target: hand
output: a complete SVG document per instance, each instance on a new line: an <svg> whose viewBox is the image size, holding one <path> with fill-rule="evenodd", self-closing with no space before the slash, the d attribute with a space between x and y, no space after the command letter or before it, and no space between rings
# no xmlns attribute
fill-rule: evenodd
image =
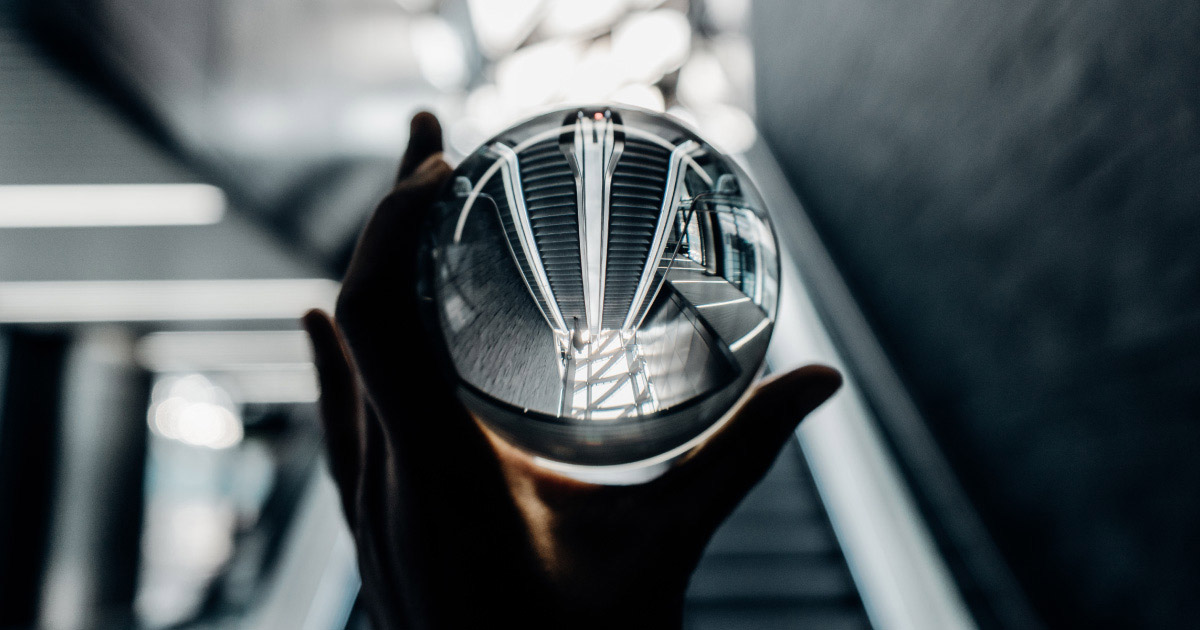
<svg viewBox="0 0 1200 630"><path fill-rule="evenodd" d="M537 466L528 455L492 434L458 402L451 382L441 373L438 356L418 313L416 248L422 223L451 168L441 159L441 130L435 116L417 114L395 188L378 207L359 242L339 296L336 322L318 310L303 318L313 344L322 392L320 403L331 469L357 546L364 600L377 628L487 628L519 623L524 628L680 628L686 584L714 530L765 474L801 419L833 394L842 380L832 367L808 366L761 383L719 433L657 479L637 486L599 486L566 478Z"/></svg>

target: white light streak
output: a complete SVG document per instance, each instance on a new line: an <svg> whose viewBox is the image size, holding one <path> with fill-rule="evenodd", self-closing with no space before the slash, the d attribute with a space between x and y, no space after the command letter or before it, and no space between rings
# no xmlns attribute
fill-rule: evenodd
<svg viewBox="0 0 1200 630"><path fill-rule="evenodd" d="M720 302L697 305L698 309L718 307L744 302L750 301L749 296Z"/></svg>
<svg viewBox="0 0 1200 630"><path fill-rule="evenodd" d="M189 225L211 224L220 221L225 211L226 201L221 189L205 184L102 184L98 185L0 185L0 228L104 226Z"/></svg>
<svg viewBox="0 0 1200 630"><path fill-rule="evenodd" d="M316 307L332 310L340 286L335 281L322 279L254 279L247 280L63 281L29 282L0 282L0 323L127 321L230 320L298 319L307 309Z"/></svg>
<svg viewBox="0 0 1200 630"><path fill-rule="evenodd" d="M220 370L252 366L308 364L311 359L310 344L304 332L297 330L283 331L197 331L152 333L141 339L135 351L139 362L149 369L157 371L195 371Z"/></svg>
<svg viewBox="0 0 1200 630"><path fill-rule="evenodd" d="M730 352L736 352L748 342L768 328L771 324L770 318L764 318L752 330L742 337L732 342L729 346Z"/></svg>

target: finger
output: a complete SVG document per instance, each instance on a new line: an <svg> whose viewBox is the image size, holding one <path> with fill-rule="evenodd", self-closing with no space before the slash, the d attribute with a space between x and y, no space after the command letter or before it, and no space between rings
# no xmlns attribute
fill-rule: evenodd
<svg viewBox="0 0 1200 630"><path fill-rule="evenodd" d="M732 508L767 472L802 420L835 393L842 384L841 374L835 369L820 365L809 365L773 378L759 385L755 392L736 410L727 425L677 469L682 476L702 478L695 485L724 498L725 507Z"/></svg>
<svg viewBox="0 0 1200 630"><path fill-rule="evenodd" d="M312 344L320 389L319 409L326 442L331 472L343 498L343 507L350 522L354 522L356 514L354 497L358 494L358 477L360 469L364 436L356 381L345 350L332 319L324 312L313 308L303 317L302 322Z"/></svg>
<svg viewBox="0 0 1200 630"><path fill-rule="evenodd" d="M429 445L455 444L457 448L489 453L487 444L454 393L455 384L439 332L428 330L434 319L416 293L421 279L418 251L426 217L434 205L440 188L452 171L437 153L432 155L399 183L374 213L357 247L339 295L336 317L373 405L379 411L385 436L404 452L408 464L422 469L436 462L441 452ZM464 474L472 474L474 465L486 465L477 457L471 465L454 468Z"/></svg>
<svg viewBox="0 0 1200 630"><path fill-rule="evenodd" d="M372 215L357 244L343 282L342 297L360 290L373 298L397 296L401 286L415 288L417 264L416 254L423 224L441 186L450 175L451 169L437 153L428 157L387 196L381 202ZM405 285L392 285L392 290L378 296L370 294L375 290L385 288L387 283L409 282ZM345 325L338 311L338 322Z"/></svg>
<svg viewBox="0 0 1200 630"><path fill-rule="evenodd" d="M361 237L344 280L337 307L337 320L368 389L379 398L375 402L385 408L390 406L390 399L439 394L443 388L437 387L437 353L430 337L425 331L418 295L418 248L425 218L441 185L450 174L451 168L436 155L428 158L380 204Z"/></svg>
<svg viewBox="0 0 1200 630"><path fill-rule="evenodd" d="M431 370L413 368L424 363L423 368L432 367L428 349L423 347L426 335L421 334L421 315L416 293L418 281L418 247L424 222L442 184L450 176L451 168L441 159L442 131L435 116L422 111L412 119L409 144L401 163L396 187L378 206L359 241L348 269L338 303L337 318L369 389L386 392L399 389L402 394L421 391L415 387L406 387L414 378L397 378L396 369L426 373ZM386 381L386 386L375 388L379 381ZM386 406L388 401L376 401Z"/></svg>
<svg viewBox="0 0 1200 630"><path fill-rule="evenodd" d="M442 152L443 148L443 136L440 121L431 113L422 111L415 115L410 124L410 134L407 148L400 165L397 177L398 183L408 177L427 159L432 155Z"/></svg>

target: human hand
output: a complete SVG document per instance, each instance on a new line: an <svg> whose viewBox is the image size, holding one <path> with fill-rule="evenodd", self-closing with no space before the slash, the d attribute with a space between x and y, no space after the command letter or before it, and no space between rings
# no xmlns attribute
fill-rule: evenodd
<svg viewBox="0 0 1200 630"><path fill-rule="evenodd" d="M799 422L840 387L840 375L830 367L808 366L761 383L716 435L655 480L635 486L600 486L567 478L536 465L528 455L493 434L463 407L439 365L437 345L422 325L417 292L417 250L422 224L451 168L441 159L441 129L432 114L417 114L395 188L380 204L359 242L339 296L336 323L325 313L313 310L303 318L313 344L322 391L320 404L331 467L357 547L364 599L378 630L397 628L477 628L517 622L528 628L680 627L686 584L713 532L769 468Z"/></svg>

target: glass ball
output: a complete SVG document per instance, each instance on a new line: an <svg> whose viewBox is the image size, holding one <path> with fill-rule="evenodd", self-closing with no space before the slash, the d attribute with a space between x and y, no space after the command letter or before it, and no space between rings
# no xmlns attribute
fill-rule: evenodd
<svg viewBox="0 0 1200 630"><path fill-rule="evenodd" d="M424 292L456 378L460 398L495 434L533 455L541 464L590 480L607 480L604 470L636 480L640 471L659 470L712 434L761 369L776 313L780 272L776 241L762 200L747 175L729 158L669 116L621 106L560 109L517 124L483 144L457 167L435 205L422 256L429 273Z"/></svg>

